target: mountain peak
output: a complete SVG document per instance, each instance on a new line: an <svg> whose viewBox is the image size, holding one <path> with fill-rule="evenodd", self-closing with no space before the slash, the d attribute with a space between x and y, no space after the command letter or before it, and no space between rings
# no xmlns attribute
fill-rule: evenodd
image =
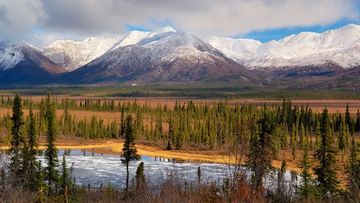
<svg viewBox="0 0 360 203"><path fill-rule="evenodd" d="M346 29L360 29L360 25L352 23L348 24L341 28Z"/></svg>
<svg viewBox="0 0 360 203"><path fill-rule="evenodd" d="M176 32L176 30L174 28L170 26L165 26L167 27L164 27L156 31L157 32L163 33L168 32Z"/></svg>
<svg viewBox="0 0 360 203"><path fill-rule="evenodd" d="M135 30L130 32L113 46L110 50L114 50L120 47L122 47L136 44L140 41L146 37L151 33L149 32L143 31L139 31Z"/></svg>
<svg viewBox="0 0 360 203"><path fill-rule="evenodd" d="M175 33L176 31L176 30L169 26L165 27L164 27L160 29L154 31L150 33L147 37L147 38L151 38L157 36L166 34L171 33Z"/></svg>

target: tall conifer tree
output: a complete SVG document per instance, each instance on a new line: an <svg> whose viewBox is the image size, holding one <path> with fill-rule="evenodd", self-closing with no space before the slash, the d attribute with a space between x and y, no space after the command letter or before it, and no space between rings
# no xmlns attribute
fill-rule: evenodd
<svg viewBox="0 0 360 203"><path fill-rule="evenodd" d="M14 179L14 183L15 185L19 184L22 180L22 157L22 149L24 141L24 139L22 133L22 128L24 124L23 117L21 99L17 94L14 99L13 104L12 110L13 114L11 118L12 122L11 135L11 144L10 151L11 155L10 170L11 174Z"/></svg>
<svg viewBox="0 0 360 203"><path fill-rule="evenodd" d="M41 170L38 166L36 159L38 143L37 140L37 129L35 117L33 113L32 107L32 103L30 103L29 112L29 118L28 139L28 146L27 144L28 150L27 149L28 155L28 157L27 155L29 165L28 169L27 178L27 183L30 189L34 190L38 189L32 184L36 181L38 170Z"/></svg>
<svg viewBox="0 0 360 203"><path fill-rule="evenodd" d="M321 127L322 125L321 132L321 138L320 145L315 155L319 162L319 164L314 170L318 180L321 192L324 198L328 196L328 194L332 195L338 191L338 181L336 177L335 165L336 161L335 156L336 156L336 152L333 146L333 142L332 131L330 124L330 120L327 108L325 108L322 114Z"/></svg>
<svg viewBox="0 0 360 203"><path fill-rule="evenodd" d="M251 170L253 174L252 180L254 188L257 190L263 187L263 181L262 183L264 177L268 172L270 170L273 157L273 145L271 136L272 134L273 126L271 122L271 119L267 112L263 112L262 118L258 122L259 128L259 132L257 135L255 134L252 135L250 146L250 152L248 157L247 163Z"/></svg>
<svg viewBox="0 0 360 203"><path fill-rule="evenodd" d="M127 174L126 179L126 192L128 191L129 185L129 165L130 161L137 160L141 159L140 155L137 154L137 150L135 144L135 139L133 131L132 116L130 115L129 114L126 118L125 136L125 140L122 151L123 152L122 157L123 157L122 161L126 166L126 170Z"/></svg>
<svg viewBox="0 0 360 203"><path fill-rule="evenodd" d="M46 133L47 143L47 147L45 151L45 157L47 164L46 170L46 174L45 178L48 182L48 195L51 195L53 191L56 187L58 180L58 173L57 168L59 163L58 158L57 149L54 144L56 135L56 128L55 124L56 120L55 113L55 104L52 100L50 94L48 94L46 100L46 114L47 128Z"/></svg>

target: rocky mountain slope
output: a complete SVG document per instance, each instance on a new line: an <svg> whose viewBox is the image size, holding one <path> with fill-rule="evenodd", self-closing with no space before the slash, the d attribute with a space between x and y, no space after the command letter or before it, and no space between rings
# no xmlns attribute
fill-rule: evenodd
<svg viewBox="0 0 360 203"><path fill-rule="evenodd" d="M67 72L67 70L51 61L47 57L43 56L41 50L26 43L13 44L6 42L0 42L0 85L8 85L15 84L13 85L28 84L37 84L48 83L52 81L60 74Z"/></svg>

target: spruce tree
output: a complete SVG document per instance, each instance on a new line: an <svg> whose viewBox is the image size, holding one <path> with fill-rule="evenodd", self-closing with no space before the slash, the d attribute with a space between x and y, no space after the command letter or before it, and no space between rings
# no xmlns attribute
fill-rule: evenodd
<svg viewBox="0 0 360 203"><path fill-rule="evenodd" d="M170 118L169 121L168 137L167 139L168 139L166 150L171 150L172 148L171 144L171 140L173 140L174 136L174 127L172 118Z"/></svg>
<svg viewBox="0 0 360 203"><path fill-rule="evenodd" d="M351 116L350 113L349 106L347 103L346 107L345 116L345 126L350 127L352 126Z"/></svg>
<svg viewBox="0 0 360 203"><path fill-rule="evenodd" d="M302 122L300 126L301 131L300 140L299 139L300 145L300 147L303 148L306 138L305 132L305 128Z"/></svg>
<svg viewBox="0 0 360 203"><path fill-rule="evenodd" d="M124 106L121 107L120 123L120 128L119 137L122 138L124 137L125 131L125 113Z"/></svg>
<svg viewBox="0 0 360 203"><path fill-rule="evenodd" d="M356 118L355 125L354 127L356 132L360 132L360 110L357 110Z"/></svg>
<svg viewBox="0 0 360 203"><path fill-rule="evenodd" d="M321 137L321 132L320 121L318 120L316 121L315 134L315 149L318 149L320 145Z"/></svg>
<svg viewBox="0 0 360 203"><path fill-rule="evenodd" d="M349 190L351 199L352 199L356 202L360 202L360 161L358 158L358 151L359 151L358 147L354 138L352 140L351 152L349 162L349 178L348 176L349 182L348 186Z"/></svg>
<svg viewBox="0 0 360 203"><path fill-rule="evenodd" d="M267 112L264 112L262 118L258 121L259 129L259 133L254 135L254 130L250 143L250 150L247 162L247 164L250 168L252 172L252 182L255 189L257 190L263 187L263 181L262 183L264 177L270 170L273 157L273 145L271 136L272 134L273 126L271 122L270 117Z"/></svg>
<svg viewBox="0 0 360 203"><path fill-rule="evenodd" d="M29 112L29 118L28 139L28 146L27 144L28 150L27 149L28 155L28 157L27 155L29 165L27 175L27 181L26 179L29 188L34 191L36 188L33 183L36 182L37 172L37 171L42 169L38 169L38 166L36 158L37 152L38 143L37 140L37 130L36 121L33 112L32 107L32 103L30 103Z"/></svg>
<svg viewBox="0 0 360 203"><path fill-rule="evenodd" d="M46 100L46 114L47 128L46 133L47 143L47 147L45 151L45 159L47 163L45 180L46 179L48 182L48 195L51 195L54 189L55 189L58 182L58 173L57 169L58 165L58 158L57 149L54 144L55 140L56 133L55 124L56 115L55 114L55 105L51 98L50 94L48 94Z"/></svg>
<svg viewBox="0 0 360 203"><path fill-rule="evenodd" d="M144 163L145 162L141 162L137 168L136 173L135 179L136 181L136 190L138 191L142 191L146 186L145 175L144 170L145 172Z"/></svg>
<svg viewBox="0 0 360 203"><path fill-rule="evenodd" d="M277 188L276 195L278 200L281 201L285 201L285 188L286 190L285 181L286 165L286 161L284 160L283 159L280 170L278 170L277 181Z"/></svg>
<svg viewBox="0 0 360 203"><path fill-rule="evenodd" d="M122 151L123 152L122 157L123 157L122 162L122 163L126 165L126 170L127 174L126 179L126 189L125 187L126 192L128 191L129 183L129 165L130 161L137 160L141 159L140 155L137 154L137 150L135 144L135 138L133 133L132 116L130 115L129 114L126 118L125 135L125 139Z"/></svg>
<svg viewBox="0 0 360 203"><path fill-rule="evenodd" d="M338 191L338 181L336 177L335 165L336 163L336 152L333 146L333 138L331 134L330 118L329 117L327 108L325 108L322 113L321 128L321 138L320 145L315 155L319 162L319 165L314 169L321 192L321 193L325 199L328 195L332 195Z"/></svg>
<svg viewBox="0 0 360 203"><path fill-rule="evenodd" d="M345 141L346 131L346 127L342 121L341 121L339 125L339 130L338 143L338 147L340 151L342 151L345 149L345 145L346 139Z"/></svg>
<svg viewBox="0 0 360 203"><path fill-rule="evenodd" d="M44 173L43 173L41 161L38 161L37 164L37 170L38 168L36 175L36 181L33 183L35 188L36 188L37 194L35 202L40 202L38 203L44 202L44 192L45 192L44 190L46 186L44 180Z"/></svg>
<svg viewBox="0 0 360 203"><path fill-rule="evenodd" d="M12 110L13 114L11 118L12 122L11 135L11 139L10 156L11 154L10 171L15 185L19 184L22 180L22 157L22 149L24 141L22 133L22 128L24 124L23 117L21 99L17 94L14 99L13 104Z"/></svg>
<svg viewBox="0 0 360 203"><path fill-rule="evenodd" d="M61 167L62 168L61 173L61 177L60 181L61 187L61 192L64 198L64 201L67 202L68 202L68 194L71 188L70 188L72 184L71 175L68 168L67 167L65 154L63 154L63 157Z"/></svg>
<svg viewBox="0 0 360 203"><path fill-rule="evenodd" d="M201 184L201 178L202 174L201 171L201 167L199 166L197 170L198 186L202 185Z"/></svg>
<svg viewBox="0 0 360 203"><path fill-rule="evenodd" d="M302 179L301 183L300 192L301 198L307 200L311 198L315 193L315 189L312 182L311 177L310 171L309 171L311 167L311 163L309 159L309 147L306 143L303 148L303 158L300 164L301 170L302 168L301 175Z"/></svg>

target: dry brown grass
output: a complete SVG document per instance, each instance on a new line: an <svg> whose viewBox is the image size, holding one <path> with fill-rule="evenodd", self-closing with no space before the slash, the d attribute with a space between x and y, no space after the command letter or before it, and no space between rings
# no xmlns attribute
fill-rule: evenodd
<svg viewBox="0 0 360 203"><path fill-rule="evenodd" d="M130 98L126 97L107 97L87 96L74 96L63 94L65 95L56 95L55 98L59 101L66 98L75 100L82 101L86 99L93 100L114 100L116 105L120 102L136 102L140 105L147 104L152 107L156 107L158 105L166 105L172 109L177 101L180 104L186 104L190 100L192 100L194 104L212 104L225 100L217 99L198 99L194 98L172 97L134 97ZM296 99L291 101L295 105L301 106L301 105L310 107L316 112L321 112L325 106L329 109L329 113L338 112L345 112L345 107L348 103L350 108L351 113L355 114L360 107L360 100L338 99L312 99L308 100L302 99ZM251 104L255 105L272 104L279 104L283 102L282 100L264 99L233 99L225 101L230 105L241 104ZM40 100L46 97L43 95L29 96L25 95L21 97L24 99L28 99L36 103L42 101Z"/></svg>

